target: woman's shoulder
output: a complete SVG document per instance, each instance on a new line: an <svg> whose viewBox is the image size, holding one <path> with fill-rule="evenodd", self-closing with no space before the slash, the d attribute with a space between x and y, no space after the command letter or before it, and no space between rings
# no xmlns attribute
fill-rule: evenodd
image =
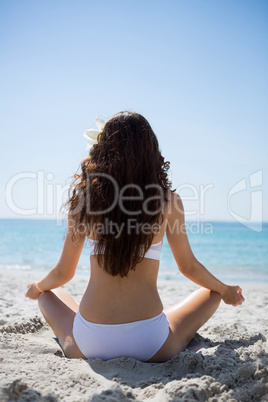
<svg viewBox="0 0 268 402"><path fill-rule="evenodd" d="M168 218L174 215L174 213L178 212L183 213L183 204L181 198L177 192L175 191L177 190L170 191L172 190L168 190L166 194L167 202L166 200L164 209L166 218Z"/></svg>

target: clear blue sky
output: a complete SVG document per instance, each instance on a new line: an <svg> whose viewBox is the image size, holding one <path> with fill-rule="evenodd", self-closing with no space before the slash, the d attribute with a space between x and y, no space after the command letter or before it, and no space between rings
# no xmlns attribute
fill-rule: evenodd
<svg viewBox="0 0 268 402"><path fill-rule="evenodd" d="M198 212L190 216L208 219L233 220L227 208L228 191L238 182L259 170L263 170L263 184L257 188L263 192L264 219L268 221L268 81L268 63L267 40L268 2L259 0L134 0L71 1L67 0L8 0L0 2L1 80L0 130L1 136L0 217L18 217L6 206L5 189L12 176L21 172L29 172L33 175L40 171L44 172L45 183L44 200L52 198L56 209L56 194L76 170L82 158L86 156L86 141L82 135L85 130L94 126L96 114L108 118L120 110L134 110L144 115L150 122L158 138L163 155L171 162L171 176L174 187L187 185L187 189L181 189L182 196L193 196L192 185L199 191L200 185L212 187L205 193L205 210L199 203L185 199L185 210ZM28 178L21 180L14 186L13 200L21 208L31 209L36 206L36 180ZM248 189L233 196L231 204L234 211L248 219L250 207L250 194ZM44 201L44 213L32 215L33 218L52 216Z"/></svg>

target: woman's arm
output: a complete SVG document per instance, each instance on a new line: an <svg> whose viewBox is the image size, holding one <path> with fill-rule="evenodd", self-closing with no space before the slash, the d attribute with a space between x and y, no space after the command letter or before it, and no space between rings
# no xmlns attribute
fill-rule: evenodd
<svg viewBox="0 0 268 402"><path fill-rule="evenodd" d="M63 285L68 282L73 278L84 244L85 240L85 236L80 238L77 242L73 242L71 237L72 231L71 222L72 221L68 220L66 235L62 252L61 256L56 266L52 268L49 272L43 279L38 282L31 282L28 286L28 290L25 296L33 299L37 299L42 292L57 288Z"/></svg>
<svg viewBox="0 0 268 402"><path fill-rule="evenodd" d="M240 286L229 286L223 283L211 274L195 257L191 249L188 239L185 226L184 211L182 201L177 193L170 193L170 202L168 212L168 220L166 233L168 241L177 264L182 274L197 284L214 291L220 294L225 303L235 305L241 304L244 300Z"/></svg>

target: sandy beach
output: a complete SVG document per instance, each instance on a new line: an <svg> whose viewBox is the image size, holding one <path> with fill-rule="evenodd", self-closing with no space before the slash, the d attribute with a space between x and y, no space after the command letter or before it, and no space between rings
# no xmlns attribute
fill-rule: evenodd
<svg viewBox="0 0 268 402"><path fill-rule="evenodd" d="M0 273L1 294L0 301L0 336L1 342L0 397L2 401L121 401L268 401L268 346L267 342L268 322L268 287L266 283L240 283L246 301L242 306L236 307L227 306L222 302L219 309L209 322L198 332L185 351L166 363L150 364L126 358L116 359L105 362L100 360L72 360L65 358L52 331L45 322L35 301L24 298L27 284L42 277L42 273L30 271L2 271ZM180 301L197 287L189 281L161 281L158 286L165 308ZM76 275L73 280L63 287L79 301L87 284L88 275Z"/></svg>

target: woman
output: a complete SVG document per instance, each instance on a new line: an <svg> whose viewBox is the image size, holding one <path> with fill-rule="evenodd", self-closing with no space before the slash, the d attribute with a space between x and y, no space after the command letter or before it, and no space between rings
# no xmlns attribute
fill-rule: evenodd
<svg viewBox="0 0 268 402"><path fill-rule="evenodd" d="M65 355L70 358L100 358L104 360L123 356L135 358L142 361L157 362L167 361L184 349L197 330L215 313L222 299L228 304L235 306L243 303L243 298L240 287L226 285L214 277L193 255L184 228L184 215L182 202L178 194L170 190L171 186L167 173L169 166L160 153L157 139L146 119L137 113L121 112L112 117L104 126L86 159L81 163L81 174L77 175L70 190L68 224L64 246L59 262L41 281L29 283L26 297L38 299L40 310L58 338ZM157 289L157 279L162 242L165 234L179 269L184 275L201 287L182 302L164 311ZM91 271L89 283L80 304L59 288L73 278L86 237L89 237Z"/></svg>

